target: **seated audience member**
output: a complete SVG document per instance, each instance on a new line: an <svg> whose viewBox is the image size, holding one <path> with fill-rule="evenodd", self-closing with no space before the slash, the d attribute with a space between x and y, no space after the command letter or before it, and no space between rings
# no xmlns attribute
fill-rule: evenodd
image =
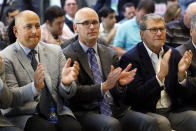
<svg viewBox="0 0 196 131"><path fill-rule="evenodd" d="M27 90L30 90L34 96L32 102L26 102L21 106L17 108L13 108L9 110L5 115L8 120L18 127L23 128L28 118L31 117L27 123L25 127L25 131L63 131L67 130L74 131L80 131L81 129L80 124L76 120L73 115L71 111L68 107L64 108L67 104L66 99L72 96L76 91L75 85L73 81L77 78L79 66L76 61L73 67L69 67L70 59L65 66L66 60L59 46L52 44L46 44L40 41L41 34L40 25L40 20L37 14L31 11L26 10L22 12L16 16L14 29L14 33L17 39L17 41L6 48L0 52L3 58L3 62L5 66L5 80L8 87L14 90L23 89L25 95L29 95ZM56 124L50 123L48 120L51 109L55 109L58 119L58 123ZM39 93L34 89L36 89L41 92Z"/></svg>
<svg viewBox="0 0 196 131"><path fill-rule="evenodd" d="M191 39L184 44L178 47L177 48L177 49L180 53L182 55L187 51L191 50L193 54L191 63L190 64L189 62L190 66L187 71L186 80L185 84L184 85L190 92L191 93L190 97L183 106L187 110L183 110L183 111L181 114L177 113L171 113L171 115L175 121L174 125L181 125L175 129L178 131L194 131L196 127L195 123L196 119L196 104L195 100L196 96L196 89L195 91L196 83L196 44L196 16L195 14L192 18L191 23L191 27L190 31ZM190 95L188 94L183 94L186 95ZM185 126L186 125L188 126Z"/></svg>
<svg viewBox="0 0 196 131"><path fill-rule="evenodd" d="M164 15L165 22L168 23L175 20L180 18L181 14L181 8L179 4L177 3L173 3L175 4L172 4L168 6L166 11Z"/></svg>
<svg viewBox="0 0 196 131"><path fill-rule="evenodd" d="M70 30L74 33L74 31L73 27L75 14L77 12L78 8L77 0L65 0L64 10L66 14L65 15L65 22L68 26Z"/></svg>
<svg viewBox="0 0 196 131"><path fill-rule="evenodd" d="M10 7L6 12L6 21L7 25L1 28L0 29L0 40L6 43L4 44L7 46L9 43L8 28L11 23L14 19L15 17L19 12L19 10L18 9L14 7Z"/></svg>
<svg viewBox="0 0 196 131"><path fill-rule="evenodd" d="M136 16L132 19L127 21L119 26L119 27L114 38L114 42L113 47L118 54L120 56L121 56L128 50L132 48L139 42L141 42L140 32L139 25L140 20L142 19L144 15L149 13L153 13L155 8L155 3L151 0L141 0L136 10Z"/></svg>
<svg viewBox="0 0 196 131"><path fill-rule="evenodd" d="M45 22L41 27L41 41L52 44L55 44L60 45L63 41L71 38L75 36L74 35L68 27L64 23L64 18L65 20L64 14L64 10L57 6L51 6L47 8L45 14Z"/></svg>
<svg viewBox="0 0 196 131"><path fill-rule="evenodd" d="M193 15L196 14L196 2L192 2L194 3L191 3L185 11L184 13L184 17L183 17L180 19L173 21L169 22L166 26L166 45L168 45L172 47L176 47L183 44L190 39L190 22Z"/></svg>
<svg viewBox="0 0 196 131"><path fill-rule="evenodd" d="M123 13L124 19L123 19L117 23L121 24L130 19L132 19L135 15L135 7L133 3L129 2L127 4L126 2L123 6Z"/></svg>
<svg viewBox="0 0 196 131"><path fill-rule="evenodd" d="M22 104L26 101L30 101L33 100L33 93L31 89L29 89L27 93L24 89L12 90L10 90L7 86L5 82L5 72L4 67L2 63L2 59L0 56L0 109L5 109L11 106L14 107L18 106ZM0 115L0 130L3 131L21 131L23 130L17 127L11 123L1 114Z"/></svg>
<svg viewBox="0 0 196 131"><path fill-rule="evenodd" d="M89 131L121 131L121 126L123 131L128 131L132 130L137 131L157 131L157 125L155 121L147 116L137 112L129 111L127 106L123 105L121 101L124 96L126 89L126 85L133 80L136 70L127 71L131 68L131 64L127 66L125 70L122 70L118 67L119 61L117 54L110 48L100 44L97 41L99 30L99 21L98 16L94 10L90 8L82 8L76 13L75 18L74 30L78 35L78 40L64 48L63 52L67 58L70 58L74 61L78 61L80 64L80 69L77 81L78 85L77 87L77 91L73 98L70 99L70 106L74 113L76 117L80 122L84 130Z"/></svg>
<svg viewBox="0 0 196 131"><path fill-rule="evenodd" d="M131 62L133 68L137 68L137 72L135 77L133 81L127 86L127 94L125 102L130 105L132 110L142 112L156 120L159 125L159 131L171 131L171 124L174 129L179 129L178 131L182 131L180 129L181 125L184 125L182 129L187 127L187 129L183 131L190 131L185 123L190 121L186 119L182 122L177 125L173 125L177 119L176 120L174 116L170 116L168 111L177 112L178 115L183 114L179 111L183 110L182 106L184 101L189 96L184 96L188 90L181 85L185 77L185 73L191 61L191 57L192 53L190 51L185 53L182 59L179 53L174 49L169 49L169 46L164 45L166 32L165 27L165 22L162 16L153 14L149 14L144 16L140 24L140 31L142 42L139 43L133 48L127 52L121 57L120 64L123 69ZM196 119L196 117L193 116L191 120ZM195 123L195 120L192 122Z"/></svg>
<svg viewBox="0 0 196 131"><path fill-rule="evenodd" d="M108 45L112 46L113 42L113 39L116 33L116 32L118 25L119 24L116 24L115 12L112 8L106 7L104 7L100 9L98 13L99 17L101 21L100 25L98 38L101 38L105 40Z"/></svg>

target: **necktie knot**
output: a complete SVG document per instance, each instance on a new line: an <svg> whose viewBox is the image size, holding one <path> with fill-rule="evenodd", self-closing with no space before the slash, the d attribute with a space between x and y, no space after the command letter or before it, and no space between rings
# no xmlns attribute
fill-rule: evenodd
<svg viewBox="0 0 196 131"><path fill-rule="evenodd" d="M94 54L95 52L96 51L92 48L88 48L88 51L87 52L91 54Z"/></svg>
<svg viewBox="0 0 196 131"><path fill-rule="evenodd" d="M37 55L37 51L33 49L34 50L31 50L28 54L28 58L29 56L31 60L33 56L34 57L36 53Z"/></svg>

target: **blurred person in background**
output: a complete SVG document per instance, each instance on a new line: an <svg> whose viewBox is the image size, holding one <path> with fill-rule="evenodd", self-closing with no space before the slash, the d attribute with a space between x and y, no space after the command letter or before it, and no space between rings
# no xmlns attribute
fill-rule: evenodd
<svg viewBox="0 0 196 131"><path fill-rule="evenodd" d="M172 21L180 18L181 16L181 7L178 3L174 3L168 6L166 11L164 15L165 22L168 23Z"/></svg>
<svg viewBox="0 0 196 131"><path fill-rule="evenodd" d="M60 45L63 41L71 38L75 36L74 35L72 32L64 22L64 20L65 18L63 9L58 6L51 6L47 8L45 14L45 22L41 27L41 41L52 44L55 44Z"/></svg>
<svg viewBox="0 0 196 131"><path fill-rule="evenodd" d="M121 24L128 20L133 18L136 14L135 13L135 7L133 3L130 2L123 5L123 13L124 19L123 19L119 22L117 23Z"/></svg>

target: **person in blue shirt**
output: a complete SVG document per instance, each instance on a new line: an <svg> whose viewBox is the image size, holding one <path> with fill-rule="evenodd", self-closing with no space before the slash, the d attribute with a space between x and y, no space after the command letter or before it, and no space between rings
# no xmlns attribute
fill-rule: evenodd
<svg viewBox="0 0 196 131"><path fill-rule="evenodd" d="M126 52L126 51L130 49L136 44L139 42L141 42L140 32L139 25L140 20L144 17L143 16L149 13L153 13L155 9L155 3L151 0L145 1L147 0L141 0L139 4L136 11L136 15L133 19L129 20L121 25L118 29L116 34L114 38L114 45L113 43L114 48L120 57L121 56Z"/></svg>

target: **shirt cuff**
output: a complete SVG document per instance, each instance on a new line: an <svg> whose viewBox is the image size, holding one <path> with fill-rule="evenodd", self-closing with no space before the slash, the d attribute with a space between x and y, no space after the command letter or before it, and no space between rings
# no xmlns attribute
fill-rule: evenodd
<svg viewBox="0 0 196 131"><path fill-rule="evenodd" d="M34 82L32 82L32 89L33 95L35 98L38 94L38 92L35 87Z"/></svg>
<svg viewBox="0 0 196 131"><path fill-rule="evenodd" d="M1 95L1 91L3 90L3 82L0 78L0 93Z"/></svg>
<svg viewBox="0 0 196 131"><path fill-rule="evenodd" d="M186 80L187 76L187 72L185 72L185 79L182 81L181 81L178 79L179 84L183 85L181 86L186 86L186 84L187 78Z"/></svg>
<svg viewBox="0 0 196 131"><path fill-rule="evenodd" d="M61 81L61 85L62 89L68 93L70 92L72 86L70 85L72 84L65 86Z"/></svg>
<svg viewBox="0 0 196 131"><path fill-rule="evenodd" d="M164 86L165 78L163 80L163 82L162 82L159 80L157 75L156 74L156 78L161 88L162 87Z"/></svg>

